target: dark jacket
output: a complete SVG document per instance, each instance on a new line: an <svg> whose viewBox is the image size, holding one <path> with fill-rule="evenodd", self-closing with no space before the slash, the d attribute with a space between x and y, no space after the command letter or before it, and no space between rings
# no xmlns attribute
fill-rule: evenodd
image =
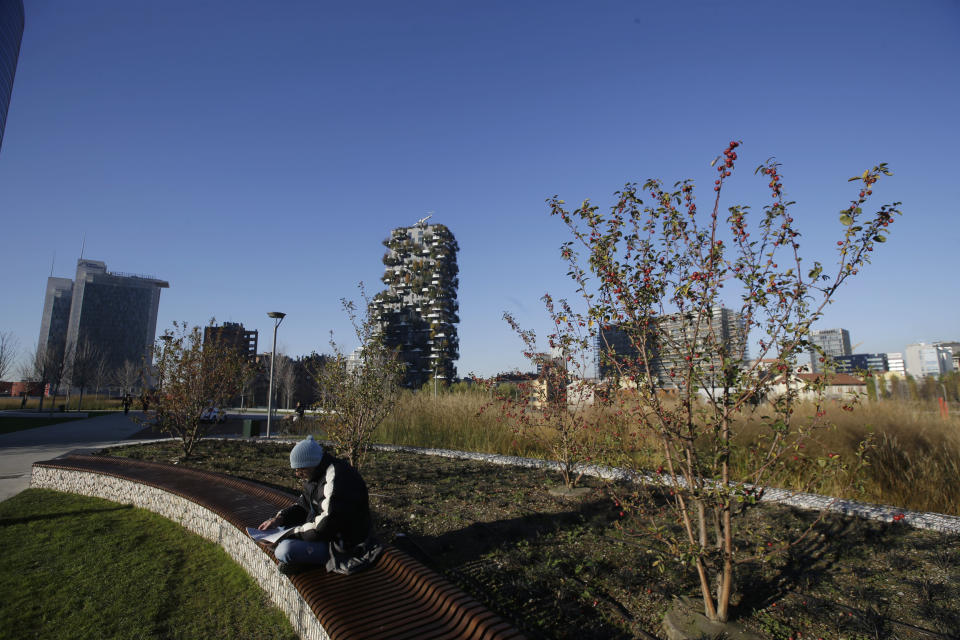
<svg viewBox="0 0 960 640"><path fill-rule="evenodd" d="M379 552L379 545L371 539L372 526L367 487L359 473L345 461L334 457L325 452L320 463L304 484L300 497L296 503L278 513L280 526L293 527L289 535L310 542L330 542L331 561L327 565L327 570L349 573L372 561Z"/></svg>

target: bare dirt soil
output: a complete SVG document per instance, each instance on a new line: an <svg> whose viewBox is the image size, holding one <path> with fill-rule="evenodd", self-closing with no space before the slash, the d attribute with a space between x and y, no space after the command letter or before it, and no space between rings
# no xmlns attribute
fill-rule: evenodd
<svg viewBox="0 0 960 640"><path fill-rule="evenodd" d="M407 453L370 452L361 470L367 482L380 538L411 553L536 638L623 638L661 636L660 621L675 595L699 596L698 586L684 567L668 561L655 564L658 548L639 528L632 534L603 481L588 479L589 492L575 499L553 496L548 490L561 484L557 475L541 471ZM801 542L772 562L742 566L738 581L735 616L748 628L768 638L926 639L960 638L960 537L915 530L905 526L829 515ZM289 445L228 440L203 441L187 465L212 470L295 491L297 484L288 465ZM817 514L775 506L760 506L751 513L752 526L776 539L804 530ZM169 462L180 454L176 443L155 443L109 450L109 454Z"/></svg>

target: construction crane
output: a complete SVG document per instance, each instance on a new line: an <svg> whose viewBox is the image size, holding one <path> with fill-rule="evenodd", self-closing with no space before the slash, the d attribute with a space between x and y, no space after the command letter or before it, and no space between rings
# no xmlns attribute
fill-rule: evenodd
<svg viewBox="0 0 960 640"><path fill-rule="evenodd" d="M417 222L414 226L424 227L427 220L432 217L433 212L431 210L427 216L420 219Z"/></svg>

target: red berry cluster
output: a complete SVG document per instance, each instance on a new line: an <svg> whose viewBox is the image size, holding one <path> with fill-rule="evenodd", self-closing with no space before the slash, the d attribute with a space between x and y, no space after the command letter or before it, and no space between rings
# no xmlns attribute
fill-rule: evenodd
<svg viewBox="0 0 960 640"><path fill-rule="evenodd" d="M722 179L730 176L734 163L737 158L737 153L733 150L741 144L737 141L731 141L723 154L725 158L724 163L717 168L720 178L716 180L714 190L719 192Z"/></svg>
<svg viewBox="0 0 960 640"><path fill-rule="evenodd" d="M888 227L894 220L893 215L893 211L884 206L877 214L875 224L875 228L879 231L880 227Z"/></svg>
<svg viewBox="0 0 960 640"><path fill-rule="evenodd" d="M746 220L744 215L741 210L737 210L730 216L731 229L737 239L742 242L746 241L750 234L746 230Z"/></svg>
<svg viewBox="0 0 960 640"><path fill-rule="evenodd" d="M769 187L770 187L773 195L778 198L781 196L782 188L781 176L777 172L776 166L772 166L762 169L762 173L770 177Z"/></svg>
<svg viewBox="0 0 960 640"><path fill-rule="evenodd" d="M771 208L771 213L779 213L783 220L779 229L775 232L773 246L776 247L782 244L786 244L788 239L793 239L799 235L796 231L792 230L791 225L794 219L786 213L786 207L781 203L775 203Z"/></svg>

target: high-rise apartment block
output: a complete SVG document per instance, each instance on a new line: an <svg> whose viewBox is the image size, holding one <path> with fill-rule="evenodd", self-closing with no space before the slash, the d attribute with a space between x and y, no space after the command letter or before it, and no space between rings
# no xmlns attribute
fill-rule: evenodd
<svg viewBox="0 0 960 640"><path fill-rule="evenodd" d="M844 328L815 330L810 332L810 342L822 348L823 354L814 349L810 350L811 369L815 374L824 371L824 363L820 359L830 360L839 356L850 356L852 352L849 332Z"/></svg>
<svg viewBox="0 0 960 640"><path fill-rule="evenodd" d="M160 289L170 287L167 282L145 276L108 272L104 262L82 259L77 262L76 278L72 281L64 278L48 278L38 351L49 358L70 362L79 345L89 344L99 352L109 370L117 370L127 361L137 364L152 362L152 347L154 342L160 293Z"/></svg>
<svg viewBox="0 0 960 640"><path fill-rule="evenodd" d="M398 351L405 365L404 386L416 388L433 379L443 382L452 382L456 377L455 361L459 358L459 341L455 325L459 322L457 297L458 279L457 254L459 247L452 233L442 224L426 224L425 219L412 226L393 229L390 236L382 242L388 249L382 260L386 270L381 280L389 287L371 300L371 317L378 323L385 345Z"/></svg>
<svg viewBox="0 0 960 640"><path fill-rule="evenodd" d="M702 350L703 360L699 363L705 372L716 371L716 379L700 381L717 386L722 385L721 375L722 363L721 352L745 365L748 361L745 324L741 315L727 308L716 306L698 323L693 315L671 314L658 319L656 328L647 339L647 354L652 358L649 363L654 385L666 389L676 388L676 373L684 370L691 346L696 345L693 351ZM611 360L611 355L621 363L636 361L640 354L636 341L643 338L636 335L631 335L620 326L612 325L600 330L597 341L598 377L606 378L616 374L616 367Z"/></svg>
<svg viewBox="0 0 960 640"><path fill-rule="evenodd" d="M708 357L700 363L705 371L714 370L717 377L711 382L715 386L723 386L721 374L723 363L720 353L721 349L728 358L738 361L745 367L749 361L748 354L746 328L742 315L728 308L718 306L711 309L703 322L698 325L695 318L678 314L672 314L666 317L659 326L660 342L658 357L658 376L662 387L667 388L674 387L673 378L669 373L682 370L685 363L687 345L696 345Z"/></svg>
<svg viewBox="0 0 960 640"><path fill-rule="evenodd" d="M219 326L208 326L204 328L203 344L212 343L218 343L228 345L251 362L255 361L257 357L258 341L258 330L247 330L241 323L225 322Z"/></svg>
<svg viewBox="0 0 960 640"><path fill-rule="evenodd" d="M0 146L1 148L7 115L12 94L12 90L21 44L25 24L23 0L0 0Z"/></svg>

